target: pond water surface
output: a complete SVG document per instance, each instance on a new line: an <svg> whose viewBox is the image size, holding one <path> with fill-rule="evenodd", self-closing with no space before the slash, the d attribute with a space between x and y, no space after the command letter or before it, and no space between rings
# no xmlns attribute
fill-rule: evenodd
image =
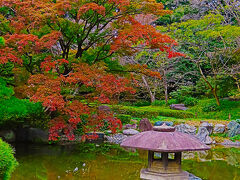
<svg viewBox="0 0 240 180"><path fill-rule="evenodd" d="M139 179L139 176L141 168L146 167L147 159L147 151L129 152L131 153L125 151L120 148L114 148L109 150L110 145L95 147L95 144L86 147L82 145L67 146L35 145L19 144L15 145L16 151L16 155L19 165L13 174L12 180L77 180L81 179L86 180L132 180ZM240 148L213 147L211 150L202 152L189 152L183 154L183 161L182 168L203 179L216 180L240 180Z"/></svg>

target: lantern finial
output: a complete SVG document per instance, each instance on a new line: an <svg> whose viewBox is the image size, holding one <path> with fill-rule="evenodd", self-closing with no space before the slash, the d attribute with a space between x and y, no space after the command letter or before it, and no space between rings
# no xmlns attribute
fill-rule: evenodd
<svg viewBox="0 0 240 180"><path fill-rule="evenodd" d="M154 131L163 132L174 132L175 131L175 127L168 126L164 123L160 126L154 126L153 129Z"/></svg>

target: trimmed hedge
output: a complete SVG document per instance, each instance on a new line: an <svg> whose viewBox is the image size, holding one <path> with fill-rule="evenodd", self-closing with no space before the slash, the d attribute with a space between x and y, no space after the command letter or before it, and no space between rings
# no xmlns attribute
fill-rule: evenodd
<svg viewBox="0 0 240 180"><path fill-rule="evenodd" d="M0 179L7 180L9 180L11 176L11 174L14 170L18 164L18 163L14 157L14 152L11 146L5 142L0 138Z"/></svg>
<svg viewBox="0 0 240 180"><path fill-rule="evenodd" d="M146 107L140 107L124 106L115 106L111 109L117 113L121 114L125 114L130 115L133 117L146 118L151 118L159 116L173 117L178 118L194 118L194 114L191 112L182 111L178 110L174 110L158 107L157 108L155 107L150 106Z"/></svg>
<svg viewBox="0 0 240 180"><path fill-rule="evenodd" d="M131 115L122 114L118 114L116 117L121 120L122 124L126 124L130 123L131 117Z"/></svg>

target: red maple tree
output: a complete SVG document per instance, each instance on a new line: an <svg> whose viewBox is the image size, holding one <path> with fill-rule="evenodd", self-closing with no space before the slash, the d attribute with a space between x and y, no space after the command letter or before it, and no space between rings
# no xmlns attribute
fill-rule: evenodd
<svg viewBox="0 0 240 180"><path fill-rule="evenodd" d="M52 119L49 123L49 140L58 140L62 133L66 135L70 141L74 139L74 131L81 126L83 132L96 131L106 126L116 133L116 128L121 128L121 121L115 117L111 111L107 111L97 108L103 104L116 103L121 93L134 93L135 91L131 85L133 79L124 76L116 73L110 73L108 65L104 60L118 54L127 55L135 53L143 48L158 49L161 51L165 51L169 54L169 58L182 55L183 54L171 51L173 46L178 44L168 36L160 33L152 26L138 22L134 16L140 14L153 14L157 16L172 13L163 9L163 5L153 0L107 0L89 1L67 0L56 1L48 0L0 0L0 6L8 8L8 12L2 15L7 27L3 35L6 41L5 47L0 50L0 63L14 62L18 66L23 66L31 75L25 87L27 96L34 102L41 102L46 112L51 113ZM133 65L127 72L135 72L154 77L161 78L160 73L152 71L145 66ZM80 88L87 88L86 92L81 92ZM94 106L90 106L89 103L94 103Z"/></svg>

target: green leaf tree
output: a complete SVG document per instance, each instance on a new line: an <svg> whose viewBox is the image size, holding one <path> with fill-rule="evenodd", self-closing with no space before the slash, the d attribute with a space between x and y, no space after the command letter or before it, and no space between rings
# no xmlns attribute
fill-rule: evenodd
<svg viewBox="0 0 240 180"><path fill-rule="evenodd" d="M189 20L185 22L177 23L172 24L167 27L162 27L158 29L161 30L165 29L165 32L167 32L173 37L177 39L180 45L182 51L188 55L188 59L195 63L197 66L200 74L215 98L218 105L220 105L219 98L217 94L218 86L218 79L223 75L230 75L227 70L235 66L239 66L239 61L235 61L232 57L233 57L232 52L236 50L238 46L237 39L240 35L240 28L239 26L224 24L224 17L219 14L209 14L198 20ZM214 79L213 84L208 80L207 76L210 76Z"/></svg>

